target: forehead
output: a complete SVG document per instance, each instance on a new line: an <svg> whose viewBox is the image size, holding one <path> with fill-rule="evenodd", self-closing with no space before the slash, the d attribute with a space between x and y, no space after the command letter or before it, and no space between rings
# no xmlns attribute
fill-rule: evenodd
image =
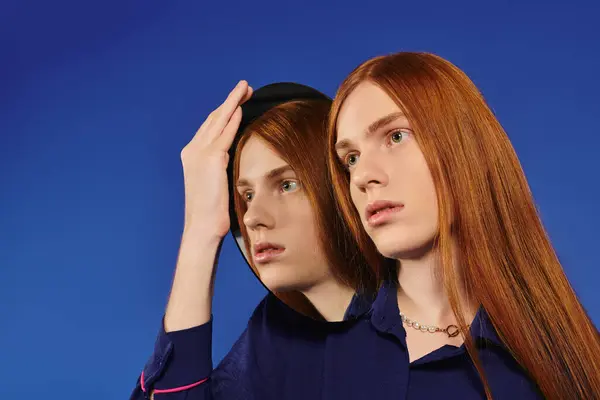
<svg viewBox="0 0 600 400"><path fill-rule="evenodd" d="M239 169L239 178L252 180L260 178L266 173L276 168L288 165L286 161L282 159L278 153L262 139L254 135L250 137L241 150Z"/></svg>
<svg viewBox="0 0 600 400"><path fill-rule="evenodd" d="M366 81L358 85L345 100L338 115L337 124L337 140L346 139L355 139L362 133L366 131L369 125L381 118L390 114L401 111L394 101L380 88L371 82Z"/></svg>

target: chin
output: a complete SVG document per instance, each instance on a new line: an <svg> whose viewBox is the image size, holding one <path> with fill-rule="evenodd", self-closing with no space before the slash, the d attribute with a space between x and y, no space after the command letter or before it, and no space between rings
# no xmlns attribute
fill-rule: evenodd
<svg viewBox="0 0 600 400"><path fill-rule="evenodd" d="M371 236L373 241L377 248L378 252L387 258L399 260L404 259L412 259L419 258L428 253L432 248L435 235L427 233L421 234L404 228L400 229L389 226L393 229L385 230L383 229L375 235Z"/></svg>
<svg viewBox="0 0 600 400"><path fill-rule="evenodd" d="M260 279L265 286L272 292L286 292L298 290L303 287L302 282L299 281L297 276L293 276L288 272L290 268L284 268L285 272L273 265L270 265L265 267L263 271L259 270L260 274Z"/></svg>

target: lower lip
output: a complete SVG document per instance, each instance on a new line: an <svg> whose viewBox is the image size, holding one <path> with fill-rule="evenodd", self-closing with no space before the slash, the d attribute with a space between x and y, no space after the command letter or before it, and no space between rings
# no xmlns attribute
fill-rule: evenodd
<svg viewBox="0 0 600 400"><path fill-rule="evenodd" d="M285 250L286 249L270 249L259 253L255 255L255 262L262 264L267 263L275 259L281 255Z"/></svg>
<svg viewBox="0 0 600 400"><path fill-rule="evenodd" d="M397 206L393 207L387 208L369 217L367 221L369 225L373 227L378 226L384 224L394 217L395 214L402 210L403 206Z"/></svg>

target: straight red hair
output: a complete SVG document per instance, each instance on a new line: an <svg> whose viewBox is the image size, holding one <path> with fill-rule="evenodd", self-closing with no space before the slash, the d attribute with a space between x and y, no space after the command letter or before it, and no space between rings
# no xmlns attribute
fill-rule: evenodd
<svg viewBox="0 0 600 400"><path fill-rule="evenodd" d="M600 395L600 336L568 281L538 214L531 192L516 154L504 130L471 80L458 67L433 54L404 52L374 58L357 67L344 81L338 91L333 104L329 124L328 163L341 210L363 253L380 276L387 272L384 260L364 230L350 196L348 174L338 160L334 148L337 137L336 127L339 111L346 98L362 82L370 82L382 89L405 112L426 159L436 186L439 209L438 234L435 244L441 259L441 273L450 304L460 326L467 325L458 297L458 283L460 279L470 298L484 307L505 345L548 399L592 399ZM482 380L487 398L491 400L492 395L472 338L464 332L465 346ZM453 264L453 242L457 245L461 274Z"/></svg>
<svg viewBox="0 0 600 400"><path fill-rule="evenodd" d="M241 154L246 143L252 136L262 140L290 165L298 177L304 192L311 204L315 218L320 243L333 276L340 282L360 293L373 293L376 289L375 273L361 254L352 234L345 225L341 216L337 211L337 205L331 187L331 182L327 166L327 118L332 102L324 100L300 100L287 102L272 108L252 122L244 131L236 149L234 160L234 182L238 180ZM276 292L277 297L293 309L316 319L323 318L301 292ZM250 241L243 218L248 206L240 194L236 192L234 196L234 205L247 253L249 265L259 279L259 274L251 256Z"/></svg>

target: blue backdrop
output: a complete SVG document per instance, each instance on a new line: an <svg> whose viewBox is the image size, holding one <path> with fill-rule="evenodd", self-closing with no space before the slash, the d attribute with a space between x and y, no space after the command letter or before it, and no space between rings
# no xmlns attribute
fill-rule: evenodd
<svg viewBox="0 0 600 400"><path fill-rule="evenodd" d="M58 0L54 2L4 0L0 7L0 395L1 399L126 399L151 351L169 291L182 227L183 185L179 153L210 111L219 104L239 79L246 79L256 88L275 81L295 81L311 85L332 96L341 79L361 62L373 56L401 50L426 50L447 58L466 71L483 92L512 139L523 164L544 221L574 287L596 324L600 323L599 269L597 260L600 193L597 174L599 153L600 34L594 17L600 10L597 2L449 2L443 1L340 4L324 6L302 2L199 2L119 1L87 2ZM242 330L252 309L265 293L228 236L220 261L214 306L214 362L219 361Z"/></svg>

